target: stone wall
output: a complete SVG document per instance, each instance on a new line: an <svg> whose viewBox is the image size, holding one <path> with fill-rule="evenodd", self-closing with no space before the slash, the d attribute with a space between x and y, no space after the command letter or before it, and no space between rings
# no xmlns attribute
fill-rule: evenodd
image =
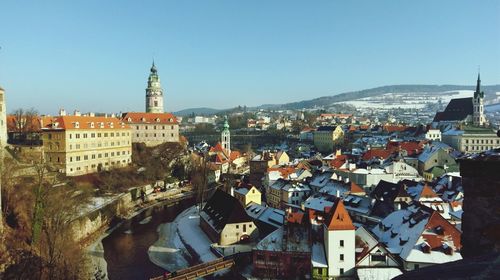
<svg viewBox="0 0 500 280"><path fill-rule="evenodd" d="M495 157L481 157L470 159L465 159L460 161L460 168L464 190L464 195L462 223L462 257L469 258L495 252L500 252L500 156Z"/></svg>

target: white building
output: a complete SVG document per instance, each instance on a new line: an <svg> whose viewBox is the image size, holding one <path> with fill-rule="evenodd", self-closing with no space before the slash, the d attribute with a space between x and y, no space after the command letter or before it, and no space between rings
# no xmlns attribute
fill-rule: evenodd
<svg viewBox="0 0 500 280"><path fill-rule="evenodd" d="M331 211L332 215L326 222L323 227L324 233L324 241L326 257L328 264L328 277L333 277L353 275L356 261L355 256L355 228L350 217L343 204L342 200L338 199Z"/></svg>
<svg viewBox="0 0 500 280"><path fill-rule="evenodd" d="M441 131L438 129L429 129L426 134L425 137L426 139L434 141L441 141Z"/></svg>

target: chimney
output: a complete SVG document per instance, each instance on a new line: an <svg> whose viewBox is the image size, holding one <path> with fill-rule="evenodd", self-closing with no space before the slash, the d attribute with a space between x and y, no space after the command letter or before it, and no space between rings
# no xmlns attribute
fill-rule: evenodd
<svg viewBox="0 0 500 280"><path fill-rule="evenodd" d="M449 175L448 184L448 189L452 189L452 184L453 176Z"/></svg>
<svg viewBox="0 0 500 280"><path fill-rule="evenodd" d="M113 114L112 112L111 117L114 118L116 117L114 112Z"/></svg>
<svg viewBox="0 0 500 280"><path fill-rule="evenodd" d="M66 116L66 110L65 112L64 108L61 108L59 111L59 116Z"/></svg>
<svg viewBox="0 0 500 280"><path fill-rule="evenodd" d="M95 117L95 113L94 112L90 112L89 115L91 117Z"/></svg>
<svg viewBox="0 0 500 280"><path fill-rule="evenodd" d="M336 193L336 197L340 197L340 192L337 188Z"/></svg>
<svg viewBox="0 0 500 280"><path fill-rule="evenodd" d="M80 111L76 110L74 112L74 116L81 116L81 115Z"/></svg>

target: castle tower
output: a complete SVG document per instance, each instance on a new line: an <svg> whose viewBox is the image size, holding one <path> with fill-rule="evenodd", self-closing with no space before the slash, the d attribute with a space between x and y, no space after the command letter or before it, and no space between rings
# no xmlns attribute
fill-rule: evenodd
<svg viewBox="0 0 500 280"><path fill-rule="evenodd" d="M227 153L229 155L231 151L230 148L230 133L228 121L227 116L225 116L225 119L223 129L221 133L221 143L222 147Z"/></svg>
<svg viewBox="0 0 500 280"><path fill-rule="evenodd" d="M325 254L328 265L328 277L334 277L351 275L354 273L355 261L355 228L349 215L341 199L336 199L334 206L330 211L331 215L324 225L324 238Z"/></svg>
<svg viewBox="0 0 500 280"><path fill-rule="evenodd" d="M484 126L486 122L486 120L484 114L484 92L480 92L480 85L481 81L480 78L480 74L478 73L477 83L476 87L476 91L474 92L473 103L473 125L476 126Z"/></svg>
<svg viewBox="0 0 500 280"><path fill-rule="evenodd" d="M146 113L164 113L163 100L163 91L161 87L160 79L157 73L157 70L153 61L148 80L148 84L146 90Z"/></svg>

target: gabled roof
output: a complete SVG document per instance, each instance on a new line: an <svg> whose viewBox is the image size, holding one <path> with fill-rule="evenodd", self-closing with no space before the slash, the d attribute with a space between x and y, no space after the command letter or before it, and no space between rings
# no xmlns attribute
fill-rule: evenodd
<svg viewBox="0 0 500 280"><path fill-rule="evenodd" d="M251 222L252 220L238 200L230 195L219 189L217 189L210 199L207 202L204 208L203 207L203 212L208 216L210 220L209 222L213 225L216 230L221 230L227 224L236 223Z"/></svg>
<svg viewBox="0 0 500 280"><path fill-rule="evenodd" d="M449 103L444 111L436 113L433 122L445 121L461 121L465 120L468 116L473 114L473 97L467 98L452 99Z"/></svg>
<svg viewBox="0 0 500 280"><path fill-rule="evenodd" d="M422 188L422 192L420 194L419 199L422 198L437 198L439 197L427 184Z"/></svg>
<svg viewBox="0 0 500 280"><path fill-rule="evenodd" d="M351 182L351 187L350 192L351 194L360 193L365 193L364 189L360 187L360 186L353 182Z"/></svg>
<svg viewBox="0 0 500 280"><path fill-rule="evenodd" d="M355 230L355 228L349 215L349 214L345 208L342 199L337 199L334 205L331 210L331 214L328 218L326 222L326 227L327 225L328 230Z"/></svg>

